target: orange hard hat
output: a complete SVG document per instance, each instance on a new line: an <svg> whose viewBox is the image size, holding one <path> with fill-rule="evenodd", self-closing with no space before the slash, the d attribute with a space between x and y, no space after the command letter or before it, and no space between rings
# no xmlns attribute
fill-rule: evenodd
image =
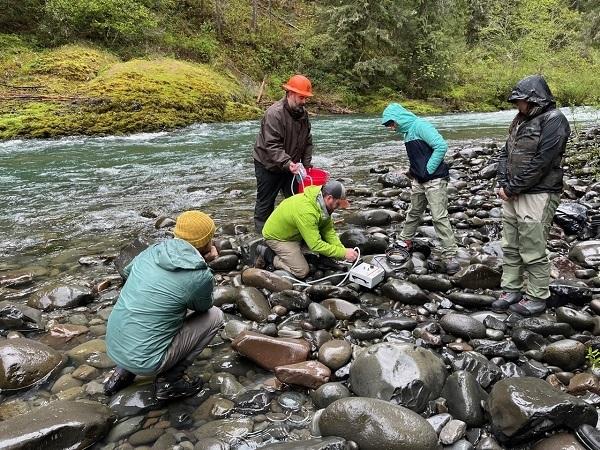
<svg viewBox="0 0 600 450"><path fill-rule="evenodd" d="M304 96L309 97L313 96L312 89L312 85L310 80L306 77L302 75L293 75L283 87L287 91L291 91Z"/></svg>

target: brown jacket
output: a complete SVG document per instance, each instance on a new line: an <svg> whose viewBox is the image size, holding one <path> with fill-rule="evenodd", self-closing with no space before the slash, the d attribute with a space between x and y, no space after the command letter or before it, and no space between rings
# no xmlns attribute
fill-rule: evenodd
<svg viewBox="0 0 600 450"><path fill-rule="evenodd" d="M313 148L311 130L308 114L304 112L301 117L295 119L288 107L286 98L282 98L268 108L261 122L261 127L254 146L253 157L267 169L276 172L282 172L287 169L290 162L302 162L305 167L311 167L312 153Z"/></svg>

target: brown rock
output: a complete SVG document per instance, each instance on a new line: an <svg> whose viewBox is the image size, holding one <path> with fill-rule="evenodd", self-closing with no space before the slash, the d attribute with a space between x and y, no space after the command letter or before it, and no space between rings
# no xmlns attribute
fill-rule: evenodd
<svg viewBox="0 0 600 450"><path fill-rule="evenodd" d="M235 338L232 343L232 347L244 356L250 359L258 365L268 370L272 370L278 366L283 366L300 362L307 360L310 349L310 344L306 341L302 339L280 338L272 337L251 331L244 331Z"/></svg>
<svg viewBox="0 0 600 450"><path fill-rule="evenodd" d="M275 367L275 374L280 381L287 384L293 384L315 389L327 382L328 382L331 375L330 369L321 363L313 360L289 365Z"/></svg>
<svg viewBox="0 0 600 450"><path fill-rule="evenodd" d="M82 325L66 324L57 324L50 330L50 334L54 337L59 337L66 338L67 341L71 339L76 336L87 333L89 331L88 327Z"/></svg>
<svg viewBox="0 0 600 450"><path fill-rule="evenodd" d="M322 301L320 305L330 310L334 315L337 320L344 320L356 318L358 316L364 315L364 312L357 306L345 300L334 298L330 298Z"/></svg>
<svg viewBox="0 0 600 450"><path fill-rule="evenodd" d="M533 450L585 450L585 447L582 446L575 435L568 433L559 433L549 437L541 440L536 443L532 449Z"/></svg>
<svg viewBox="0 0 600 450"><path fill-rule="evenodd" d="M293 285L291 281L269 271L255 268L250 268L242 272L242 281L244 285L259 288L264 288L272 292L279 292L285 290L293 290Z"/></svg>
<svg viewBox="0 0 600 450"><path fill-rule="evenodd" d="M600 382L598 377L593 374L589 373L579 373L572 377L567 388L567 392L575 395L582 394L588 391L592 392L596 394L600 394Z"/></svg>

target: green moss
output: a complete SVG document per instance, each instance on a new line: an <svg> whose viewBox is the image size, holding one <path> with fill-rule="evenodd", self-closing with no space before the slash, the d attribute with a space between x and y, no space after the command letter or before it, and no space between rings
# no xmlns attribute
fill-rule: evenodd
<svg viewBox="0 0 600 450"><path fill-rule="evenodd" d="M264 111L256 106L244 104L237 102L227 102L225 111L224 116L224 121L238 121L251 120L261 118L264 113Z"/></svg>

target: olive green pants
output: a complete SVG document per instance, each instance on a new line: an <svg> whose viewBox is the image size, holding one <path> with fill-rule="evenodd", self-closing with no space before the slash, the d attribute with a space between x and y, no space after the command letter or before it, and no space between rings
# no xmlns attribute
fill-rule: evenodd
<svg viewBox="0 0 600 450"><path fill-rule="evenodd" d="M428 204L431 212L433 225L437 236L441 241L443 257L451 257L456 255L458 249L453 231L448 218L448 201L447 190L448 182L444 179L439 178L423 183L413 180L411 190L411 202L400 237L400 239L409 240L413 238L420 223L423 214Z"/></svg>
<svg viewBox="0 0 600 450"><path fill-rule="evenodd" d="M527 274L527 284L525 292L528 296L538 299L545 299L549 297L550 266L546 250L549 229L560 200L560 194L550 193L539 193L537 194L522 194L513 199L503 202L503 227L502 236L503 260L503 271L501 285L505 291L519 291L523 289L524 274Z"/></svg>

